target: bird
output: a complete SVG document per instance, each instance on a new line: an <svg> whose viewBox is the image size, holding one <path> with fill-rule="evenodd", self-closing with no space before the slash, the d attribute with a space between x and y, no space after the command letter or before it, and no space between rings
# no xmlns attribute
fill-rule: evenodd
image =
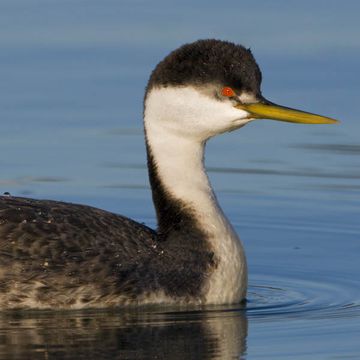
<svg viewBox="0 0 360 360"><path fill-rule="evenodd" d="M267 100L261 93L262 73L250 49L228 41L212 39L204 39L184 44L167 55L152 71L145 90L143 118L149 178L158 226L155 230L124 216L89 206L50 200L39 200L5 194L0 197L0 309L64 309L103 308L152 305L181 305L237 304L246 300L248 275L245 251L237 234L222 210L210 183L204 164L204 152L207 141L216 135L235 130L257 119L268 119L307 124L337 124L335 119L278 105Z"/></svg>

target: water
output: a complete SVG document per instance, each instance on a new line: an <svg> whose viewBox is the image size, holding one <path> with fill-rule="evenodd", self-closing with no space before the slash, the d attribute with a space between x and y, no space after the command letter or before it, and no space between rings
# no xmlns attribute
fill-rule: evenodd
<svg viewBox="0 0 360 360"><path fill-rule="evenodd" d="M181 43L199 38L214 37L236 41L251 47L263 71L263 93L269 100L342 119L341 126L300 126L270 121L258 121L236 132L213 139L207 148L207 167L220 202L241 237L247 252L250 276L248 302L245 306L190 308L171 308L165 307L104 311L68 312L13 312L0 314L0 359L232 359L360 359L360 264L357 257L360 252L360 160L358 93L360 82L358 70L359 56L358 23L359 3L329 1L307 2L279 1L275 4L264 1L243 5L238 2L217 3L184 1L180 3L129 1L79 1L1 0L0 107L0 190L11 194L70 201L92 205L123 214L155 227L155 222L145 165L145 154L141 126L143 92L149 73L158 60Z"/></svg>

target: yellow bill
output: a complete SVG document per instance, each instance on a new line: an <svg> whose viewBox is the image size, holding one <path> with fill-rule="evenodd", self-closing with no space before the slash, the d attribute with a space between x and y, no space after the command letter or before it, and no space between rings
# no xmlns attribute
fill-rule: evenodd
<svg viewBox="0 0 360 360"><path fill-rule="evenodd" d="M242 104L236 105L237 108L242 109L250 113L250 117L253 118L271 119L276 120L295 123L314 124L332 124L339 123L339 121L332 118L327 117L294 109L278 105L272 103L267 101L262 102L247 104Z"/></svg>

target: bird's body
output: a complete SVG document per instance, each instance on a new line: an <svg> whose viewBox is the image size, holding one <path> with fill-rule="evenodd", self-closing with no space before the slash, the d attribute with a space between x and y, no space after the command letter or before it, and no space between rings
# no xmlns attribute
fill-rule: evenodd
<svg viewBox="0 0 360 360"><path fill-rule="evenodd" d="M155 231L130 219L91 207L60 202L3 196L0 202L0 219L7 219L1 223L0 282L0 308L68 308L103 307L144 303L174 303L180 299L184 302L204 300L199 290L199 286L208 270L215 265L214 254L201 243L183 247L176 243L161 242Z"/></svg>
<svg viewBox="0 0 360 360"><path fill-rule="evenodd" d="M247 286L246 258L240 240L220 208L205 171L204 152L206 141L215 135L239 128L255 118L264 117L293 122L318 123L332 123L332 119L277 106L266 101L260 91L261 73L250 51L238 45L216 40L202 40L177 49L162 61L152 73L145 95L144 122L150 182L159 225L156 231L125 217L87 206L44 200L37 200L7 196L0 197L0 309L17 308L39 308L64 309L151 304L214 304L237 303L245 298Z"/></svg>

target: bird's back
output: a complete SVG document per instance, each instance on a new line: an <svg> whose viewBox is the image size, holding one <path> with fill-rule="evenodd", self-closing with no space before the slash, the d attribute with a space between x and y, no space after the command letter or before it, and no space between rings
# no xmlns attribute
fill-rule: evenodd
<svg viewBox="0 0 360 360"><path fill-rule="evenodd" d="M176 229L169 237L160 236L153 230L128 218L88 206L45 200L38 200L8 196L0 196L0 309L19 308L29 308L74 309L90 307L107 307L134 304L161 303L202 303L204 294L203 290L209 275L214 269L214 254L207 247L203 248L197 241L191 241L191 229L183 229L179 234Z"/></svg>
<svg viewBox="0 0 360 360"><path fill-rule="evenodd" d="M120 302L126 303L136 296L136 289L132 283L139 264L143 266L159 252L155 232L146 226L121 216L91 207L47 200L37 200L7 196L0 196L0 308L33 307L43 308L50 307L83 307L88 305L99 306L99 301L105 306L115 305Z"/></svg>

